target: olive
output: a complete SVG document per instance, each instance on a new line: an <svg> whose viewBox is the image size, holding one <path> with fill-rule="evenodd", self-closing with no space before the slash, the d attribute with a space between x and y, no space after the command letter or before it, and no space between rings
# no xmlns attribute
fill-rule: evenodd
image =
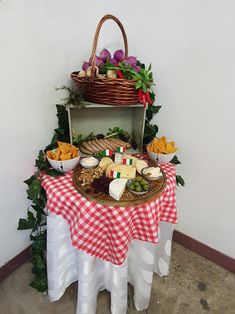
<svg viewBox="0 0 235 314"><path fill-rule="evenodd" d="M135 188L134 184L132 184L128 187L132 190L135 190Z"/></svg>
<svg viewBox="0 0 235 314"><path fill-rule="evenodd" d="M141 186L137 186L135 190L137 192L141 192L142 190Z"/></svg>
<svg viewBox="0 0 235 314"><path fill-rule="evenodd" d="M148 186L147 184L143 186L143 188L146 192L147 191L149 187Z"/></svg>

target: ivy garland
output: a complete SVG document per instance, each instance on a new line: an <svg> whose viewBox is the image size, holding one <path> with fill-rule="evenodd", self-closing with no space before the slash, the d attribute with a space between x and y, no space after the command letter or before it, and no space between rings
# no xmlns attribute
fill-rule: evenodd
<svg viewBox="0 0 235 314"><path fill-rule="evenodd" d="M49 145L45 149L40 151L35 163L36 171L30 178L24 181L27 186L27 198L31 201L31 205L27 209L27 219L20 218L18 224L18 230L31 230L30 235L30 239L32 242L32 257L31 261L32 265L32 272L35 276L29 285L40 292L43 292L47 290L47 275L46 252L46 239L47 237L46 222L47 213L45 211L47 199L45 191L41 185L41 177L43 173L52 176L61 176L65 174L51 168L45 156L44 152L48 150L56 147L57 141L69 142L69 134L68 115L66 108L67 101L76 105L81 101L80 97L76 97L73 89L63 86L63 89L67 90L69 94L69 97L65 99L66 103L62 105L56 105L58 121L58 128L54 130L54 134ZM158 126L150 123L154 115L159 112L161 106L150 105L146 112L146 116L144 138L144 148L154 138L158 131ZM176 177L176 184L184 186L184 179L178 175ZM171 161L171 163L176 164L181 164L176 155Z"/></svg>

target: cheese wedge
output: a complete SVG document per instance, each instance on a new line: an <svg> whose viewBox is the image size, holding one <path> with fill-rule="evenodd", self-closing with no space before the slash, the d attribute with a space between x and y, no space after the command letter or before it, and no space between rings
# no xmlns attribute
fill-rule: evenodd
<svg viewBox="0 0 235 314"><path fill-rule="evenodd" d="M141 174L142 169L148 167L148 163L146 161L142 160L140 160L138 159L136 163L136 167L139 174Z"/></svg>
<svg viewBox="0 0 235 314"><path fill-rule="evenodd" d="M108 157L103 157L100 162L99 165L104 171L107 169L109 165L113 163L112 159Z"/></svg>
<svg viewBox="0 0 235 314"><path fill-rule="evenodd" d="M125 190L127 179L114 179L109 185L109 195L114 199L118 201L119 201Z"/></svg>

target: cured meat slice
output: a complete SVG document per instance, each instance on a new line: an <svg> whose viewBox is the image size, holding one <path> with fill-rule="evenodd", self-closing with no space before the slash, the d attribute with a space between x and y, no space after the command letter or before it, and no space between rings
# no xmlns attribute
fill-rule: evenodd
<svg viewBox="0 0 235 314"><path fill-rule="evenodd" d="M117 138L114 139L112 140L119 144L121 145L119 146L125 146L123 147L130 148L131 147L130 143L125 142L119 139L115 139Z"/></svg>
<svg viewBox="0 0 235 314"><path fill-rule="evenodd" d="M82 153L89 155L90 155L93 153L87 149L82 145L78 148L80 149Z"/></svg>
<svg viewBox="0 0 235 314"><path fill-rule="evenodd" d="M115 147L115 148L120 147L120 144L117 143L114 138L110 138L110 140Z"/></svg>
<svg viewBox="0 0 235 314"><path fill-rule="evenodd" d="M91 141L87 141L87 144L90 146L94 153L98 152L99 151L100 151L99 147L98 147L94 144L93 140Z"/></svg>
<svg viewBox="0 0 235 314"><path fill-rule="evenodd" d="M103 146L105 145L102 145L101 141L97 139L98 140L94 140L95 142L98 146L99 148L100 146L100 151L105 150L103 149L107 149Z"/></svg>
<svg viewBox="0 0 235 314"><path fill-rule="evenodd" d="M107 149L113 150L113 149L109 144L109 142L105 139L100 139L99 142L100 140L103 146L104 144L106 150Z"/></svg>
<svg viewBox="0 0 235 314"><path fill-rule="evenodd" d="M83 142L83 144L82 145L87 149L91 151L91 153L94 153L98 150L93 149L95 148L93 147L88 143L90 142Z"/></svg>
<svg viewBox="0 0 235 314"><path fill-rule="evenodd" d="M97 150L97 152L101 151L102 150L98 144L97 144L95 140L91 140L93 141L88 141L89 145L93 147L93 148Z"/></svg>
<svg viewBox="0 0 235 314"><path fill-rule="evenodd" d="M105 139L109 144L112 148L112 150L116 151L117 146L116 146L114 142L113 143L111 139Z"/></svg>
<svg viewBox="0 0 235 314"><path fill-rule="evenodd" d="M104 143L102 139L96 141L99 141L99 146L103 149L101 150L107 149L107 146L105 142Z"/></svg>

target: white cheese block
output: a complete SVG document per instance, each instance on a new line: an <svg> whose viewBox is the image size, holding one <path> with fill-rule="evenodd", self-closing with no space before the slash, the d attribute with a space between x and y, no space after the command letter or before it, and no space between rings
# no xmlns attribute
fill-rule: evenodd
<svg viewBox="0 0 235 314"><path fill-rule="evenodd" d="M122 195L125 190L127 179L114 179L109 185L109 195L116 200L119 201Z"/></svg>
<svg viewBox="0 0 235 314"><path fill-rule="evenodd" d="M115 157L114 162L117 163L121 163L123 158L123 155L120 153L115 153Z"/></svg>

